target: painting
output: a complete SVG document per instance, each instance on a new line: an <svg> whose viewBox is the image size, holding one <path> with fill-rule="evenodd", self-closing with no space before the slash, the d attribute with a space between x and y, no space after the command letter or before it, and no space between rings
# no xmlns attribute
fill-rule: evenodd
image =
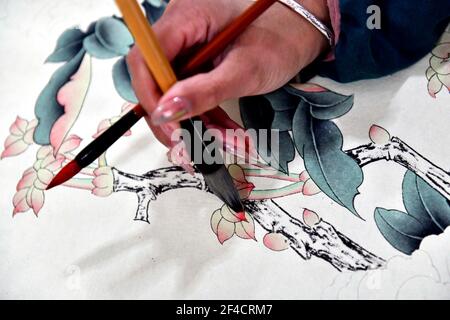
<svg viewBox="0 0 450 320"><path fill-rule="evenodd" d="M391 79L372 80L363 84L344 85L317 78L306 84L290 83L276 91L265 95L241 98L238 103L239 117L231 117L226 112L220 113L221 123L214 123L214 129L266 129L276 131L280 138L277 166L269 165L264 156L270 150L261 150L256 142L253 151L259 160L250 164L241 161L243 141L235 141L235 150L224 150L231 160L227 165L245 207L245 219L241 219L224 204L209 208L201 228L215 241L213 252L254 242L251 250L262 264L266 258L271 272L277 274L277 255L289 254L290 259L279 262L291 275L299 264L320 265L319 271L301 275L319 288L316 296L327 299L388 298L450 298L450 190L450 174L444 158L435 155L449 142L447 128L436 130L432 124L420 124L421 119L415 115L418 129L428 125L427 132L416 136L415 128L404 129L405 137L394 122L410 121L412 115L401 99L392 95L375 103L386 105L378 110L387 113L393 105L404 110L396 113L396 118L370 123L359 118L361 110L374 99L367 92L372 84L376 93L384 92L384 81L392 81L396 91L413 82L412 93L426 103L413 110L432 114L422 120L449 116L450 66L450 32L446 32L441 41L424 61ZM1 213L13 222L20 216L33 214L37 217L55 214L46 210L49 201L46 187L63 166L74 158L83 143L100 135L138 102L132 88L125 57L133 43L133 39L122 19L115 15L96 20L83 29L78 27L70 28L61 33L45 63L54 65L53 74L38 95L34 108L35 118L17 115L6 136L0 164L14 162L14 174L21 174L14 190L3 189L3 202L10 198L10 213ZM111 199L120 194L135 200L135 208L125 214L140 228L155 226L154 216L169 214L163 205L158 204L189 190L196 190L192 197L213 197L201 175L197 171L188 172L173 155L164 166L155 166L148 160L146 172L142 173L118 166L108 152L74 178L64 184L59 194L70 203L72 192L82 192L83 197ZM107 119L96 119L89 97L95 81L96 64L108 64L115 91L102 94L117 94L124 101ZM142 5L150 22L154 23L162 15L167 4L163 1L144 1ZM70 274L70 278L99 255L111 259L116 248L102 248L100 252L80 258ZM272 297L269 293L241 292L240 297L291 298L290 290ZM82 119L87 112L98 122L95 132L86 132ZM417 137L427 137L431 145L442 145L434 149L416 146ZM184 219L183 226L168 241L183 242L183 230L190 227ZM125 135L122 150L126 153L135 135L133 129ZM202 202L187 204L189 215L195 215ZM329 269L332 282L320 279L320 273ZM388 171L401 180L390 184ZM25 154L33 156L31 163L25 164L22 158ZM185 249L191 253L202 249L187 245ZM254 276L248 278L248 283L264 280ZM232 258L238 266L241 257L235 254ZM65 220L63 207L57 219ZM97 209L79 215L95 215ZM304 290L299 296L306 297L309 290ZM367 230L377 235L365 237ZM232 279L234 272L224 276ZM61 250L67 250L62 240ZM365 105L359 103L360 94ZM395 201L384 201L393 196ZM120 285L127 287L125 279Z"/></svg>

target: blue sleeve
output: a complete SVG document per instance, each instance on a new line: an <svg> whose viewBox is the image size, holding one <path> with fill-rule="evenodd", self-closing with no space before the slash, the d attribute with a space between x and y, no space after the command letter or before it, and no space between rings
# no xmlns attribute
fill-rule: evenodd
<svg viewBox="0 0 450 320"><path fill-rule="evenodd" d="M318 73L323 76L328 77L340 82L347 82L384 76L405 68L415 63L432 50L445 30L450 21L450 0L340 0L341 22L341 28L339 41L335 49L335 60L328 62L319 63ZM370 30L367 26L367 21L370 16L367 12L370 5L377 5L381 10L381 29Z"/></svg>

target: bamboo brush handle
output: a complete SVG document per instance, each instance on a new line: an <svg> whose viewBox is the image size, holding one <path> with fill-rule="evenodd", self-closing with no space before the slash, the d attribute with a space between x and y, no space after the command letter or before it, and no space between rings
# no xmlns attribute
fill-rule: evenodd
<svg viewBox="0 0 450 320"><path fill-rule="evenodd" d="M173 70L171 65L162 49L156 36L149 23L136 0L116 0L116 3L122 13L123 17L139 48L147 65L163 93L165 93L177 82L177 78Z"/></svg>

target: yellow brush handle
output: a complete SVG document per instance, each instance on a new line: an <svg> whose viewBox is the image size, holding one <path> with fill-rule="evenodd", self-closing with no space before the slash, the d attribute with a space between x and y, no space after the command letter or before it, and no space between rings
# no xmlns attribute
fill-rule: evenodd
<svg viewBox="0 0 450 320"><path fill-rule="evenodd" d="M177 82L177 78L171 66L160 45L158 40L149 23L136 0L116 0L116 3L120 10L126 23L138 46L155 80L164 94L166 92Z"/></svg>

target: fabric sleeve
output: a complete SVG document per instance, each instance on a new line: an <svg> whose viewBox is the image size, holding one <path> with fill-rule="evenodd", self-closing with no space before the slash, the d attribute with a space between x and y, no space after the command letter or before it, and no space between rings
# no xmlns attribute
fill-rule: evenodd
<svg viewBox="0 0 450 320"><path fill-rule="evenodd" d="M430 52L445 30L450 20L450 0L328 0L331 19L337 41L334 53L334 59L328 59L318 64L317 71L320 75L342 82L347 82L381 77L405 68L416 62ZM372 14L367 12L371 5L379 6L381 15L381 29L368 29L367 22Z"/></svg>

